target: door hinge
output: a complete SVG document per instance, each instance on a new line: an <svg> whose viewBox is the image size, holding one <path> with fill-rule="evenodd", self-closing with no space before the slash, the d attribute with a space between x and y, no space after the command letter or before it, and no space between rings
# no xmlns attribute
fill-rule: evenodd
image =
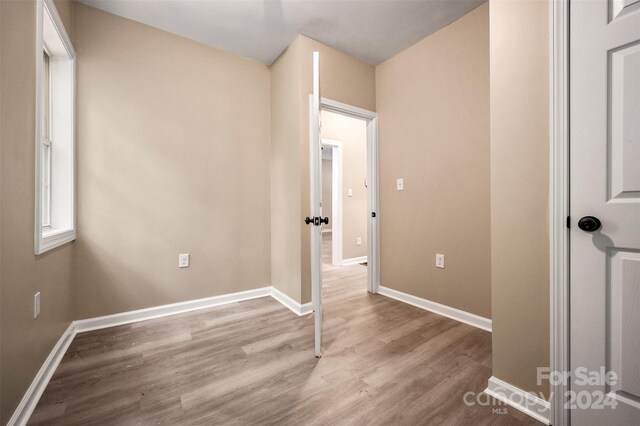
<svg viewBox="0 0 640 426"><path fill-rule="evenodd" d="M567 216L566 223L567 229L571 229L571 220L570 216Z"/></svg>
<svg viewBox="0 0 640 426"><path fill-rule="evenodd" d="M376 212L372 212L371 215L372 218L375 218L376 216Z"/></svg>

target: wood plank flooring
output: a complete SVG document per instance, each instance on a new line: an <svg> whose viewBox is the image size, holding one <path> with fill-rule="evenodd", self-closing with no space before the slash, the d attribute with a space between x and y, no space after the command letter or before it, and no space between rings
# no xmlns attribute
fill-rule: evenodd
<svg viewBox="0 0 640 426"><path fill-rule="evenodd" d="M313 316L299 317L268 297L77 335L45 391L29 423L52 425L193 425L197 424L298 425L527 424L538 423L514 409L502 405L468 406L462 401L466 391L481 393L491 374L491 334L385 297L366 293L366 266L335 267L324 264L325 277L323 285L325 312L323 358L313 357ZM493 414L493 408L503 409L507 414ZM324 257L326 264L331 255L325 252Z"/></svg>

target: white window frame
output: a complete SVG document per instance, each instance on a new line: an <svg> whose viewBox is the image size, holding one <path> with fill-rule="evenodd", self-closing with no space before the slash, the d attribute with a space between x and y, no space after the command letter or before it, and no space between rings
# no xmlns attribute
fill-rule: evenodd
<svg viewBox="0 0 640 426"><path fill-rule="evenodd" d="M45 150L41 155L41 173L47 173L41 175L41 215L42 228L51 229L51 140L50 136L51 132L51 101L50 97L51 73L50 66L51 58L45 46L43 50L43 57L44 63L43 70L43 79L44 85L43 92L44 96L43 103L45 112L42 125L43 133L41 136L41 149Z"/></svg>
<svg viewBox="0 0 640 426"><path fill-rule="evenodd" d="M35 208L35 254L39 255L76 239L76 152L75 129L75 78L76 54L60 17L52 0L37 0L36 53L36 97ZM50 146L49 176L43 176L44 145ZM51 76L48 84L44 81L45 77L44 51L49 55L49 72ZM45 215L43 209L47 196L49 216ZM44 130L45 121L51 122L50 128ZM48 188L44 188L44 178L47 179ZM50 119L46 120L47 107ZM50 90L50 95L45 90Z"/></svg>

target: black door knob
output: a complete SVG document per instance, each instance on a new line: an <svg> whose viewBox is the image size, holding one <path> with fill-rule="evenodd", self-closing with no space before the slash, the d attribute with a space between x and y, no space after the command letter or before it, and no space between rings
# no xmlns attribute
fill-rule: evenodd
<svg viewBox="0 0 640 426"><path fill-rule="evenodd" d="M305 222L308 226L311 223L313 223L313 218L306 217L305 220Z"/></svg>
<svg viewBox="0 0 640 426"><path fill-rule="evenodd" d="M578 227L582 230L586 232L592 232L596 231L601 228L601 223L599 219L593 216L585 216L580 219L578 223Z"/></svg>
<svg viewBox="0 0 640 426"><path fill-rule="evenodd" d="M325 223L323 224L327 225L329 224L329 219L330 218L326 217L322 219L321 218L321 223Z"/></svg>

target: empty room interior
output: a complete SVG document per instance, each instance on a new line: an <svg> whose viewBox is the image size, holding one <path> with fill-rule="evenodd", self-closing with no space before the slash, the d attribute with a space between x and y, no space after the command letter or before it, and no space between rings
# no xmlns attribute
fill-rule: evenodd
<svg viewBox="0 0 640 426"><path fill-rule="evenodd" d="M640 425L640 130L636 107L640 104L640 1L501 0L243 0L0 0L0 425L240 424L245 425L484 425Z"/></svg>

